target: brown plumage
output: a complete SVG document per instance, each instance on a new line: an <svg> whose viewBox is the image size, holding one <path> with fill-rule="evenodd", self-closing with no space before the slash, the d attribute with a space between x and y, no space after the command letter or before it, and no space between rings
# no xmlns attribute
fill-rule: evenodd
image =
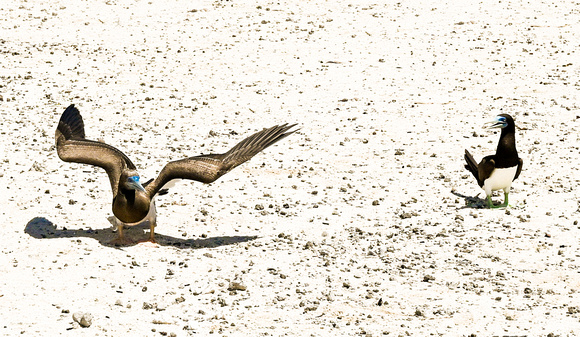
<svg viewBox="0 0 580 337"><path fill-rule="evenodd" d="M74 105L70 105L64 112L60 120L55 134L56 146L58 155L63 161L87 164L103 168L108 175L113 193L113 213L118 222L119 234L117 238L113 240L112 244L128 244L132 242L123 235L123 227L137 224L149 219L151 229L149 241L154 242L154 228L156 220L155 208L153 199L167 183L174 179L188 179L207 183L211 183L237 166L245 162L264 149L298 130L289 131L297 124L289 124L278 125L258 132L246 138L225 153L202 155L174 161L167 163L155 179L146 183L142 186L139 182L139 176L135 166L127 156L119 150L102 142L93 141L85 138L84 125L81 115Z"/></svg>
<svg viewBox="0 0 580 337"><path fill-rule="evenodd" d="M489 208L507 207L510 188L513 181L518 178L521 172L523 164L523 160L518 156L515 139L515 123L512 117L508 114L500 114L492 121L488 123L490 128L502 128L500 139L495 154L484 157L479 164L475 160L468 150L465 150L464 158L466 162L465 168L470 171L477 181L479 186L485 190L487 203ZM491 198L492 192L500 189L504 189L504 203L498 206L493 205Z"/></svg>

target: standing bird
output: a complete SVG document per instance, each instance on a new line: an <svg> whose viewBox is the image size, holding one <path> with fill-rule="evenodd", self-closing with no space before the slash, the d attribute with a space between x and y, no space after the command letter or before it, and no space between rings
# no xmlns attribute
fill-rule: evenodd
<svg viewBox="0 0 580 337"><path fill-rule="evenodd" d="M518 156L515 139L515 124L513 118L508 114L500 114L492 121L488 123L488 128L502 128L501 133L495 156L491 155L484 157L478 165L472 156L466 149L464 157L467 163L464 167L473 174L479 184L485 191L487 199L487 203L490 208L508 207L508 197L512 182L519 177L522 169L523 161ZM504 190L504 203L497 206L493 205L491 199L492 191L497 190Z"/></svg>
<svg viewBox="0 0 580 337"><path fill-rule="evenodd" d="M92 165L103 168L108 175L113 193L112 210L118 225L118 235L110 244L125 245L134 243L131 239L124 237L123 227L136 225L147 219L150 223L150 237L147 241L155 243L154 230L156 219L154 200L155 195L168 183L174 179L188 179L207 183L211 183L237 166L247 161L262 150L293 133L298 130L288 131L297 124L290 125L286 124L274 126L256 133L243 140L225 153L202 155L174 161L167 163L156 178L151 180L144 184L140 184L140 177L135 166L127 156L116 148L101 142L86 139L83 120L78 110L74 105L70 105L61 116L55 135L57 153L61 160Z"/></svg>

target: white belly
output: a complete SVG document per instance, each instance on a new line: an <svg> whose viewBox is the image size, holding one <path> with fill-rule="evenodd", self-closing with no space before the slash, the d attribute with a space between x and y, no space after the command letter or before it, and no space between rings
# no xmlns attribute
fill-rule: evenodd
<svg viewBox="0 0 580 337"><path fill-rule="evenodd" d="M509 193L510 188L515 176L517 170L517 166L510 168L496 168L488 179L485 180L483 188L484 188L486 195L491 195L492 191L499 190L503 189L505 193Z"/></svg>

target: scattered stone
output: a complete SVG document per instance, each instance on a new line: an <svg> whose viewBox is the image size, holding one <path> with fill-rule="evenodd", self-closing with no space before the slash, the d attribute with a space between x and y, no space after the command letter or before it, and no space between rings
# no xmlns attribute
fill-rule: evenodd
<svg viewBox="0 0 580 337"><path fill-rule="evenodd" d="M93 316L89 313L77 312L72 315L74 321L76 322L82 327L86 328L91 326L93 321Z"/></svg>
<svg viewBox="0 0 580 337"><path fill-rule="evenodd" d="M238 282L234 282L236 281L230 283L227 290L232 291L238 290L243 291L247 290L247 286L244 285Z"/></svg>
<svg viewBox="0 0 580 337"><path fill-rule="evenodd" d="M431 275L425 275L423 279L423 282L427 282L434 281L435 279L435 277Z"/></svg>
<svg viewBox="0 0 580 337"><path fill-rule="evenodd" d="M149 310L158 308L157 307L157 305L158 304L154 303L143 302L143 306L141 307L145 310Z"/></svg>
<svg viewBox="0 0 580 337"><path fill-rule="evenodd" d="M35 161L32 165L31 170L30 168L31 172L33 170L39 172L41 172L45 170L44 166L41 164Z"/></svg>

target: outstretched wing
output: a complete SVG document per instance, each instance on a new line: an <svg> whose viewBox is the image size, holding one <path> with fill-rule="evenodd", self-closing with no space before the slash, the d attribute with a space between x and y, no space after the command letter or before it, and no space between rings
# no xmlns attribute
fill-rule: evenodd
<svg viewBox="0 0 580 337"><path fill-rule="evenodd" d="M58 155L62 161L81 163L100 167L104 169L108 175L114 195L116 195L120 176L122 171L126 169L136 169L135 166L126 155L119 150L111 146L101 142L85 139L84 123L78 109L71 104L64 112L61 117L55 134L56 146Z"/></svg>
<svg viewBox="0 0 580 337"><path fill-rule="evenodd" d="M297 131L298 130L288 131L297 124L282 124L258 132L240 142L227 152L223 154L210 154L197 156L170 162L164 167L156 179L145 187L150 198L152 198L165 184L174 179L188 179L198 181L205 183L211 183L237 166L247 161L255 155L269 146Z"/></svg>

